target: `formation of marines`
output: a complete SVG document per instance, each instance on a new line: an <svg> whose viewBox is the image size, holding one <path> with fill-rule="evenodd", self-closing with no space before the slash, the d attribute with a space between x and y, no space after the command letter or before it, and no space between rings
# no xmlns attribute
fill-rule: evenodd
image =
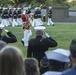
<svg viewBox="0 0 76 75"><path fill-rule="evenodd" d="M20 8L8 8L2 7L4 8L0 7L0 19L1 25L7 26L11 25L14 26L18 26L22 25L21 15L22 13L22 9Z"/></svg>
<svg viewBox="0 0 76 75"><path fill-rule="evenodd" d="M13 27L16 26L21 26L22 25L22 21L21 16L24 10L29 12L28 13L28 14L32 12L31 11L30 12L28 8L28 10L20 8L10 8L0 7L0 21L1 25L7 26L12 25Z"/></svg>
<svg viewBox="0 0 76 75"><path fill-rule="evenodd" d="M26 12L27 10L28 18L29 16L30 25L34 27L35 26L40 26L44 25L42 20L41 19L42 16L41 9L40 7L35 7L33 14L31 11L31 7L26 7L22 8L18 7L16 8L12 8L0 7L0 21L1 25L5 26L9 26L12 25L12 27L17 26L22 26L22 21L21 16L25 10ZM51 14L51 15L53 14L49 13L47 14ZM49 17L49 16L48 15L48 17ZM48 24L47 23L47 25L48 25Z"/></svg>

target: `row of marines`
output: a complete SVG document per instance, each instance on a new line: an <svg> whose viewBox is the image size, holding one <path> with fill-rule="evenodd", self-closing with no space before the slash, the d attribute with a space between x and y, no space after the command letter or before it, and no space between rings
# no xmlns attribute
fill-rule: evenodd
<svg viewBox="0 0 76 75"><path fill-rule="evenodd" d="M30 25L35 26L39 26L44 25L44 22L42 20L42 11L40 7L36 7L34 10L34 12L31 12L31 7L27 7L21 8L20 7L14 8L8 8L2 7L4 8L0 7L0 19L1 25L7 26L12 25L13 27L16 26L21 26L22 25L22 21L21 16L25 10L26 12L27 10L28 18L29 16ZM53 9L49 7L48 16L48 21L47 25L51 25L49 24L53 25L54 25L54 24L51 19L52 15L52 10L50 9Z"/></svg>

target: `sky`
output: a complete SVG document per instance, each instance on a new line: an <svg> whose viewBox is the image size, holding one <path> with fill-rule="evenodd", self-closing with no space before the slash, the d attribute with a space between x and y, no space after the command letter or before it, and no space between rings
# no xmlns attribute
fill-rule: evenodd
<svg viewBox="0 0 76 75"><path fill-rule="evenodd" d="M71 2L75 0L67 0L67 2Z"/></svg>

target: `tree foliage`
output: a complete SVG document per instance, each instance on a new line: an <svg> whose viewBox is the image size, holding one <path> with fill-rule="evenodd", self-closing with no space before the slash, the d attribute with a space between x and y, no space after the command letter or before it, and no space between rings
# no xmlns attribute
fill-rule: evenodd
<svg viewBox="0 0 76 75"><path fill-rule="evenodd" d="M36 7L42 4L44 8L48 6L62 6L69 5L67 2L67 0L0 0L0 5L7 6L12 5L10 6L14 5L16 7L20 5L23 6L27 6L31 4L35 7Z"/></svg>

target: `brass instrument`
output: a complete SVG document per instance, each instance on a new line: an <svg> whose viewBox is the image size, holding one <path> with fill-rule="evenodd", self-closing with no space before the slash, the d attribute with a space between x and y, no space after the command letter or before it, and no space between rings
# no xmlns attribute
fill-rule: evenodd
<svg viewBox="0 0 76 75"><path fill-rule="evenodd" d="M30 22L29 23L29 19L27 22L23 22L23 27L22 27L24 30L28 27Z"/></svg>
<svg viewBox="0 0 76 75"><path fill-rule="evenodd" d="M34 15L34 13L30 13L30 14L31 19Z"/></svg>

